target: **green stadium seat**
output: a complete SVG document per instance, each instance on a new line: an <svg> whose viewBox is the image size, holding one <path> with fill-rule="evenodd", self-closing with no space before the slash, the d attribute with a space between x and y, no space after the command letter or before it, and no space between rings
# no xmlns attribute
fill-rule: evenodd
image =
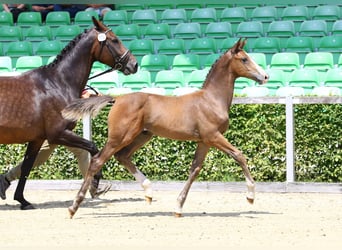
<svg viewBox="0 0 342 250"><path fill-rule="evenodd" d="M325 76L324 82L324 86L337 87L342 91L342 69L340 68L336 68L328 70Z"/></svg>
<svg viewBox="0 0 342 250"><path fill-rule="evenodd" d="M311 52L306 55L304 62L304 68L311 69L315 69L321 71L326 71L334 67L333 55L329 52Z"/></svg>
<svg viewBox="0 0 342 250"><path fill-rule="evenodd" d="M320 40L318 48L318 51L324 51L329 52L333 54L334 63L337 63L339 57L342 51L342 36L325 36L327 37L322 37Z"/></svg>
<svg viewBox="0 0 342 250"><path fill-rule="evenodd" d="M40 42L35 52L35 55L38 55L42 57L43 63L43 64L47 64L48 59L52 56L55 56L59 54L63 48L62 43L58 40L52 40L50 41L44 41Z"/></svg>
<svg viewBox="0 0 342 250"><path fill-rule="evenodd" d="M236 31L236 35L237 37L241 37L248 38L248 41L249 47L253 47L255 42L256 38L265 36L264 35L264 32L262 23L259 21L249 21L240 23L239 24Z"/></svg>
<svg viewBox="0 0 342 250"><path fill-rule="evenodd" d="M102 72L106 70L107 68L108 70L108 66L98 61L95 61L92 66L90 75L93 75L99 72Z"/></svg>
<svg viewBox="0 0 342 250"><path fill-rule="evenodd" d="M97 77L96 77L88 81L88 85L89 85L94 88L100 92L104 94L106 94L109 89L114 88L120 87L118 73L115 71L113 71Z"/></svg>
<svg viewBox="0 0 342 250"><path fill-rule="evenodd" d="M12 65L12 61L10 56L0 56L0 72L11 72L13 70Z"/></svg>
<svg viewBox="0 0 342 250"><path fill-rule="evenodd" d="M59 26L56 30L54 39L58 40L63 44L61 45L65 46L78 35L81 33L81 28L77 25L61 25L63 26Z"/></svg>
<svg viewBox="0 0 342 250"><path fill-rule="evenodd" d="M219 53L213 53L215 54L210 54L206 56L203 67L203 69L210 69L215 62L220 58L221 54Z"/></svg>
<svg viewBox="0 0 342 250"><path fill-rule="evenodd" d="M288 6L285 8L284 8L282 13L280 17L281 17L281 20L286 20L295 22L294 23L295 31L298 32L302 21L310 19L309 12L308 8L304 5L297 5L293 6Z"/></svg>
<svg viewBox="0 0 342 250"><path fill-rule="evenodd" d="M264 53L249 53L249 56L260 66L264 69L266 69L267 68L266 57Z"/></svg>
<svg viewBox="0 0 342 250"><path fill-rule="evenodd" d="M131 20L131 23L136 24L138 24L141 29L141 33L144 33L144 31L147 25L153 23L157 23L157 14L155 10L153 9L145 9L141 10L138 10L134 11L130 20Z"/></svg>
<svg viewBox="0 0 342 250"><path fill-rule="evenodd" d="M192 12L195 10L203 7L201 3L188 3L184 2L186 3L180 3L176 4L176 8L179 9L184 9L186 11L187 19L190 20Z"/></svg>
<svg viewBox="0 0 342 250"><path fill-rule="evenodd" d="M173 96L179 96L189 94L199 90L199 88L195 87L180 87L175 89L174 89L172 93Z"/></svg>
<svg viewBox="0 0 342 250"><path fill-rule="evenodd" d="M66 11L52 11L48 13L46 17L45 24L46 25L50 27L53 36L53 38L55 34L55 30L60 26L65 25L70 25L71 23L70 13Z"/></svg>
<svg viewBox="0 0 342 250"><path fill-rule="evenodd" d="M340 19L340 9L338 5L320 5L315 8L312 15L312 19L317 20L324 20L327 24L328 31L329 30L331 30L333 24L336 20Z"/></svg>
<svg viewBox="0 0 342 250"><path fill-rule="evenodd" d="M51 30L49 26L43 25L45 26L33 26L28 29L26 36L24 39L31 42L34 53L35 52L37 48L39 43L42 41L50 40L52 39L52 35Z"/></svg>
<svg viewBox="0 0 342 250"><path fill-rule="evenodd" d="M338 59L337 66L338 68L342 68L342 54L341 54Z"/></svg>
<svg viewBox="0 0 342 250"><path fill-rule="evenodd" d="M219 19L222 22L228 22L230 23L232 28L232 32L235 33L237 29L237 27L239 23L247 21L246 9L243 7L234 7L230 8L225 8L222 12Z"/></svg>
<svg viewBox="0 0 342 250"><path fill-rule="evenodd" d="M307 94L311 93L312 89L315 87L320 86L320 80L319 75L317 70L313 69L307 69L303 68L305 69L298 69L293 71L290 77L289 84L289 86L297 87L301 87L304 88L305 94Z"/></svg>
<svg viewBox="0 0 342 250"><path fill-rule="evenodd" d="M217 53L217 51L216 42L214 38L207 37L203 37L201 38L197 38L191 41L190 48L189 46L189 51L190 53L199 55L200 63L201 66L203 66L207 55Z"/></svg>
<svg viewBox="0 0 342 250"><path fill-rule="evenodd" d="M21 12L18 17L17 22L17 26L19 26L21 27L23 36L25 36L27 32L28 28L29 28L32 26L42 25L42 18L40 12L26 11L28 12Z"/></svg>
<svg viewBox="0 0 342 250"><path fill-rule="evenodd" d="M221 42L220 48L219 46L218 50L221 52L224 52L233 47L236 42L237 42L239 38L237 37L229 37L225 39ZM245 45L245 50L248 51L249 46L250 48L248 40L246 46Z"/></svg>
<svg viewBox="0 0 342 250"><path fill-rule="evenodd" d="M147 3L146 6L147 9L154 9L156 11L157 15L157 20L161 20L160 19L164 10L169 9L174 9L174 7L175 7L173 3Z"/></svg>
<svg viewBox="0 0 342 250"><path fill-rule="evenodd" d="M75 14L74 21L74 25L78 25L79 27L83 29L87 29L93 26L94 25L92 21L92 16L93 16L98 20L99 20L99 16L97 12L95 11L79 11Z"/></svg>
<svg viewBox="0 0 342 250"><path fill-rule="evenodd" d="M152 40L148 39L138 39L130 42L129 47L128 47L131 52L135 57L137 59L139 66L143 56L147 54L153 54L154 52L154 44Z"/></svg>
<svg viewBox="0 0 342 250"><path fill-rule="evenodd" d="M127 11L125 10L113 10L106 12L106 13L103 18L103 20L104 24L109 27L115 27L123 24L127 24L128 22Z"/></svg>
<svg viewBox="0 0 342 250"><path fill-rule="evenodd" d="M162 13L161 15L160 22L169 24L171 34L175 33L174 32L174 30L177 24L187 22L187 20L186 11L183 9L165 9Z"/></svg>
<svg viewBox="0 0 342 250"><path fill-rule="evenodd" d="M118 10L125 10L127 13L128 20L131 20L132 16L135 11L139 9L143 9L145 8L144 4L138 3L126 3L124 4L115 4L115 8Z"/></svg>
<svg viewBox="0 0 342 250"><path fill-rule="evenodd" d="M214 8L216 11L216 15L218 19L221 17L222 13L225 9L229 7L233 7L233 4L225 3L210 3L210 2L205 5L206 8Z"/></svg>
<svg viewBox="0 0 342 250"><path fill-rule="evenodd" d="M155 77L158 71L162 70L166 70L170 69L170 66L169 61L167 56L162 54L147 54L142 57L140 65L140 69L149 71L151 76L151 80L152 84L155 80Z"/></svg>
<svg viewBox="0 0 342 250"><path fill-rule="evenodd" d="M271 59L274 53L277 53L281 51L280 47L280 43L279 38L275 37L260 37L256 39L254 43L254 47L252 48L252 52L256 53L264 53L266 57L266 61L268 65L269 63L270 65Z"/></svg>
<svg viewBox="0 0 342 250"><path fill-rule="evenodd" d="M211 23L216 22L217 19L216 14L216 10L213 8L200 8L193 10L193 11L191 15L190 22L196 22L200 24L201 28L201 33L204 33L208 24Z"/></svg>
<svg viewBox="0 0 342 250"><path fill-rule="evenodd" d="M284 52L280 53L277 53L273 54L270 65L271 70L272 69L280 69L286 71L292 71L300 68L300 66L299 57L297 53L293 52Z"/></svg>
<svg viewBox="0 0 342 250"><path fill-rule="evenodd" d="M185 85L184 76L182 71L180 70L176 70L170 69L172 70L162 70L157 73L154 85L156 87L160 87L165 89L167 95L172 95L174 89L182 87L186 86Z"/></svg>
<svg viewBox="0 0 342 250"><path fill-rule="evenodd" d="M281 45L280 43L281 48L285 48L286 46L287 38L295 36L295 30L293 21L274 21L270 23L267 32L267 36L274 37L278 37L280 40Z"/></svg>
<svg viewBox="0 0 342 250"><path fill-rule="evenodd" d="M167 55L169 60L169 64L171 65L173 61L173 58L178 54L182 54L186 52L185 49L185 44L183 39L166 39L161 41L158 48L157 49L157 53L159 54L163 54Z"/></svg>
<svg viewBox="0 0 342 250"><path fill-rule="evenodd" d="M151 80L151 76L149 71L142 70L138 70L135 74L127 75L120 75L120 82L122 87L130 88L134 91L139 91L143 88L150 87L152 87Z"/></svg>
<svg viewBox="0 0 342 250"><path fill-rule="evenodd" d="M261 6L263 7L258 7L254 8L251 14L251 20L254 21L258 21L262 22L263 26L263 30L265 33L268 29L269 24L273 21L277 20L278 18L277 10L275 6Z"/></svg>
<svg viewBox="0 0 342 250"><path fill-rule="evenodd" d="M214 38L219 48L220 46L222 41L228 37L232 37L233 35L231 24L228 22L213 22L208 24L204 33L204 36L207 37Z"/></svg>
<svg viewBox="0 0 342 250"><path fill-rule="evenodd" d="M117 26L115 30L114 30L116 35L117 35L127 48L129 45L129 43L133 40L142 38L141 37L141 33L138 25L136 24L127 24L123 25Z"/></svg>
<svg viewBox="0 0 342 250"><path fill-rule="evenodd" d="M21 28L18 26L2 26L0 29L0 44L1 42L3 46L3 50L6 51L10 42L23 40L22 39L22 35Z"/></svg>
<svg viewBox="0 0 342 250"><path fill-rule="evenodd" d="M12 13L3 11L1 12L0 13L0 26L12 26L14 24L13 21L13 17Z"/></svg>
<svg viewBox="0 0 342 250"><path fill-rule="evenodd" d="M315 50L313 43L313 38L311 37L305 37L295 36L287 39L287 42L285 47L285 51L288 52L295 52L299 55L300 63L301 64L303 64L305 59L306 54Z"/></svg>
<svg viewBox="0 0 342 250"><path fill-rule="evenodd" d="M183 72L184 80L187 81L190 74L193 70L196 70L201 68L199 55L190 53L186 53L188 54L179 54L174 57L171 67L174 70L180 70Z"/></svg>
<svg viewBox="0 0 342 250"><path fill-rule="evenodd" d="M299 36L308 36L313 37L314 41L314 46L317 47L319 42L320 37L322 37L328 35L327 24L324 20L307 20L302 22L300 27L299 30Z"/></svg>
<svg viewBox="0 0 342 250"><path fill-rule="evenodd" d="M336 20L333 24L332 26L331 33L333 35L337 35L342 36L342 20Z"/></svg>
<svg viewBox="0 0 342 250"><path fill-rule="evenodd" d="M209 68L205 68L207 69L203 69L193 70L190 74L188 78L187 85L189 87L203 88L202 87L206 79L207 75L209 71Z"/></svg>
<svg viewBox="0 0 342 250"><path fill-rule="evenodd" d="M285 74L283 70L279 69L272 69L272 68L267 70L267 73L269 77L268 82L263 85L264 86L268 88L270 92L269 94L271 95L275 95L278 88L286 86L287 82L286 74Z"/></svg>
<svg viewBox="0 0 342 250"><path fill-rule="evenodd" d="M189 49L190 44L193 39L201 37L202 33L201 32L200 24L198 23L180 23L175 27L174 34L174 38L179 38L184 40L186 49Z"/></svg>
<svg viewBox="0 0 342 250"><path fill-rule="evenodd" d="M169 25L166 23L158 23L154 24L149 24L146 26L144 34L143 33L144 39L152 39L156 48L157 48L162 40L171 38L171 34Z"/></svg>
<svg viewBox="0 0 342 250"><path fill-rule="evenodd" d="M39 56L38 56L32 55L34 56L22 56L17 59L15 69L16 67L16 71L21 72L23 72L37 68L43 65L42 62L42 58Z"/></svg>
<svg viewBox="0 0 342 250"><path fill-rule="evenodd" d="M235 80L234 89L234 94L236 94L240 95L242 91L245 87L249 87L254 86L254 81L248 78L242 77L240 77Z"/></svg>
<svg viewBox="0 0 342 250"><path fill-rule="evenodd" d="M16 63L17 59L21 56L29 56L33 55L32 45L31 42L27 41L17 41L13 42L10 42L8 46L7 50L5 53L5 55L10 56L12 60L12 65L16 65Z"/></svg>

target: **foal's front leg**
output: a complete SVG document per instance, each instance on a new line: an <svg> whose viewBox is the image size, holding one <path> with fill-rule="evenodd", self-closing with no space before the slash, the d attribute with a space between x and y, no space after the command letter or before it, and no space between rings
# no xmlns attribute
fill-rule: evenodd
<svg viewBox="0 0 342 250"><path fill-rule="evenodd" d="M209 146L208 146L203 143L198 143L197 149L196 150L195 155L190 171L189 177L183 189L179 195L177 199L175 214L176 217L181 217L182 215L182 209L185 201L187 197L189 191L192 184L199 174L202 167L203 161L204 161L209 149Z"/></svg>
<svg viewBox="0 0 342 250"><path fill-rule="evenodd" d="M251 174L247 165L247 161L245 157L242 153L241 151L240 151L227 141L227 139L221 134L216 135L218 136L212 137L216 139L215 140L210 142L213 146L226 153L227 154L231 155L236 162L241 166L246 180L248 192L247 193L247 199L249 203L253 204L255 197L255 182Z"/></svg>

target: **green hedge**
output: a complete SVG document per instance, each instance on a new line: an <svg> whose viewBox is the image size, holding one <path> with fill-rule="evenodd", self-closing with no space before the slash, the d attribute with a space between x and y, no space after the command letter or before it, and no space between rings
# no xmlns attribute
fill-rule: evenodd
<svg viewBox="0 0 342 250"><path fill-rule="evenodd" d="M285 105L278 104L274 105L261 104L251 105L233 105L230 114L230 127L225 135L230 142L241 150L247 158L252 174L257 181L285 181L286 172L285 139ZM342 142L342 105L309 104L311 105L295 105L295 141L296 155L295 159L296 181L342 182L342 154L341 150ZM188 172L194 153L196 144L192 142L181 142L155 137L139 151L134 155L134 161L142 171L150 178L154 180L185 180L188 176ZM237 181L244 180L241 169L232 158L215 149L210 149L203 168L198 180L217 181ZM76 161L71 153L59 146L46 164L34 170L31 174L31 178L44 179L70 179L81 178ZM24 150L24 145L0 145L0 172L3 172L21 160ZM104 109L93 121L93 140L101 149L106 141L107 129L106 122L108 109ZM104 175L106 179L119 180L131 180L132 176L113 158L104 165ZM77 133L82 134L81 123L76 128Z"/></svg>

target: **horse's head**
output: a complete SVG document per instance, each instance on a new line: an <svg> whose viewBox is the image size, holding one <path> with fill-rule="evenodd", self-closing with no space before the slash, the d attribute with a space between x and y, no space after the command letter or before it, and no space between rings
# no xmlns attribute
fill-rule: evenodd
<svg viewBox="0 0 342 250"><path fill-rule="evenodd" d="M126 75L136 73L138 68L138 64L136 59L130 52L123 44L119 38L109 29L99 21L93 17L93 22L95 26L96 36L96 41L93 48L95 59L103 63L108 65L114 69L122 72Z"/></svg>
<svg viewBox="0 0 342 250"><path fill-rule="evenodd" d="M245 40L239 39L236 43L230 50L232 57L230 65L231 67L231 72L234 72L237 76L238 77L245 77L256 81L260 84L263 84L267 82L269 77L268 76L266 72L255 62L252 59L243 49L247 41L245 38Z"/></svg>

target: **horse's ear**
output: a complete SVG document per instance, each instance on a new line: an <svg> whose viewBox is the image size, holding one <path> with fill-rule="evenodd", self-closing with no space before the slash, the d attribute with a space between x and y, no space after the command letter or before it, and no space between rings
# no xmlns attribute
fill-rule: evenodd
<svg viewBox="0 0 342 250"><path fill-rule="evenodd" d="M247 39L242 40L242 38L239 38L239 39L231 49L232 53L236 54L237 53L241 51L241 49L242 51L247 41Z"/></svg>
<svg viewBox="0 0 342 250"><path fill-rule="evenodd" d="M100 24L98 20L93 16L92 15L92 20L96 28L96 29L100 29Z"/></svg>

